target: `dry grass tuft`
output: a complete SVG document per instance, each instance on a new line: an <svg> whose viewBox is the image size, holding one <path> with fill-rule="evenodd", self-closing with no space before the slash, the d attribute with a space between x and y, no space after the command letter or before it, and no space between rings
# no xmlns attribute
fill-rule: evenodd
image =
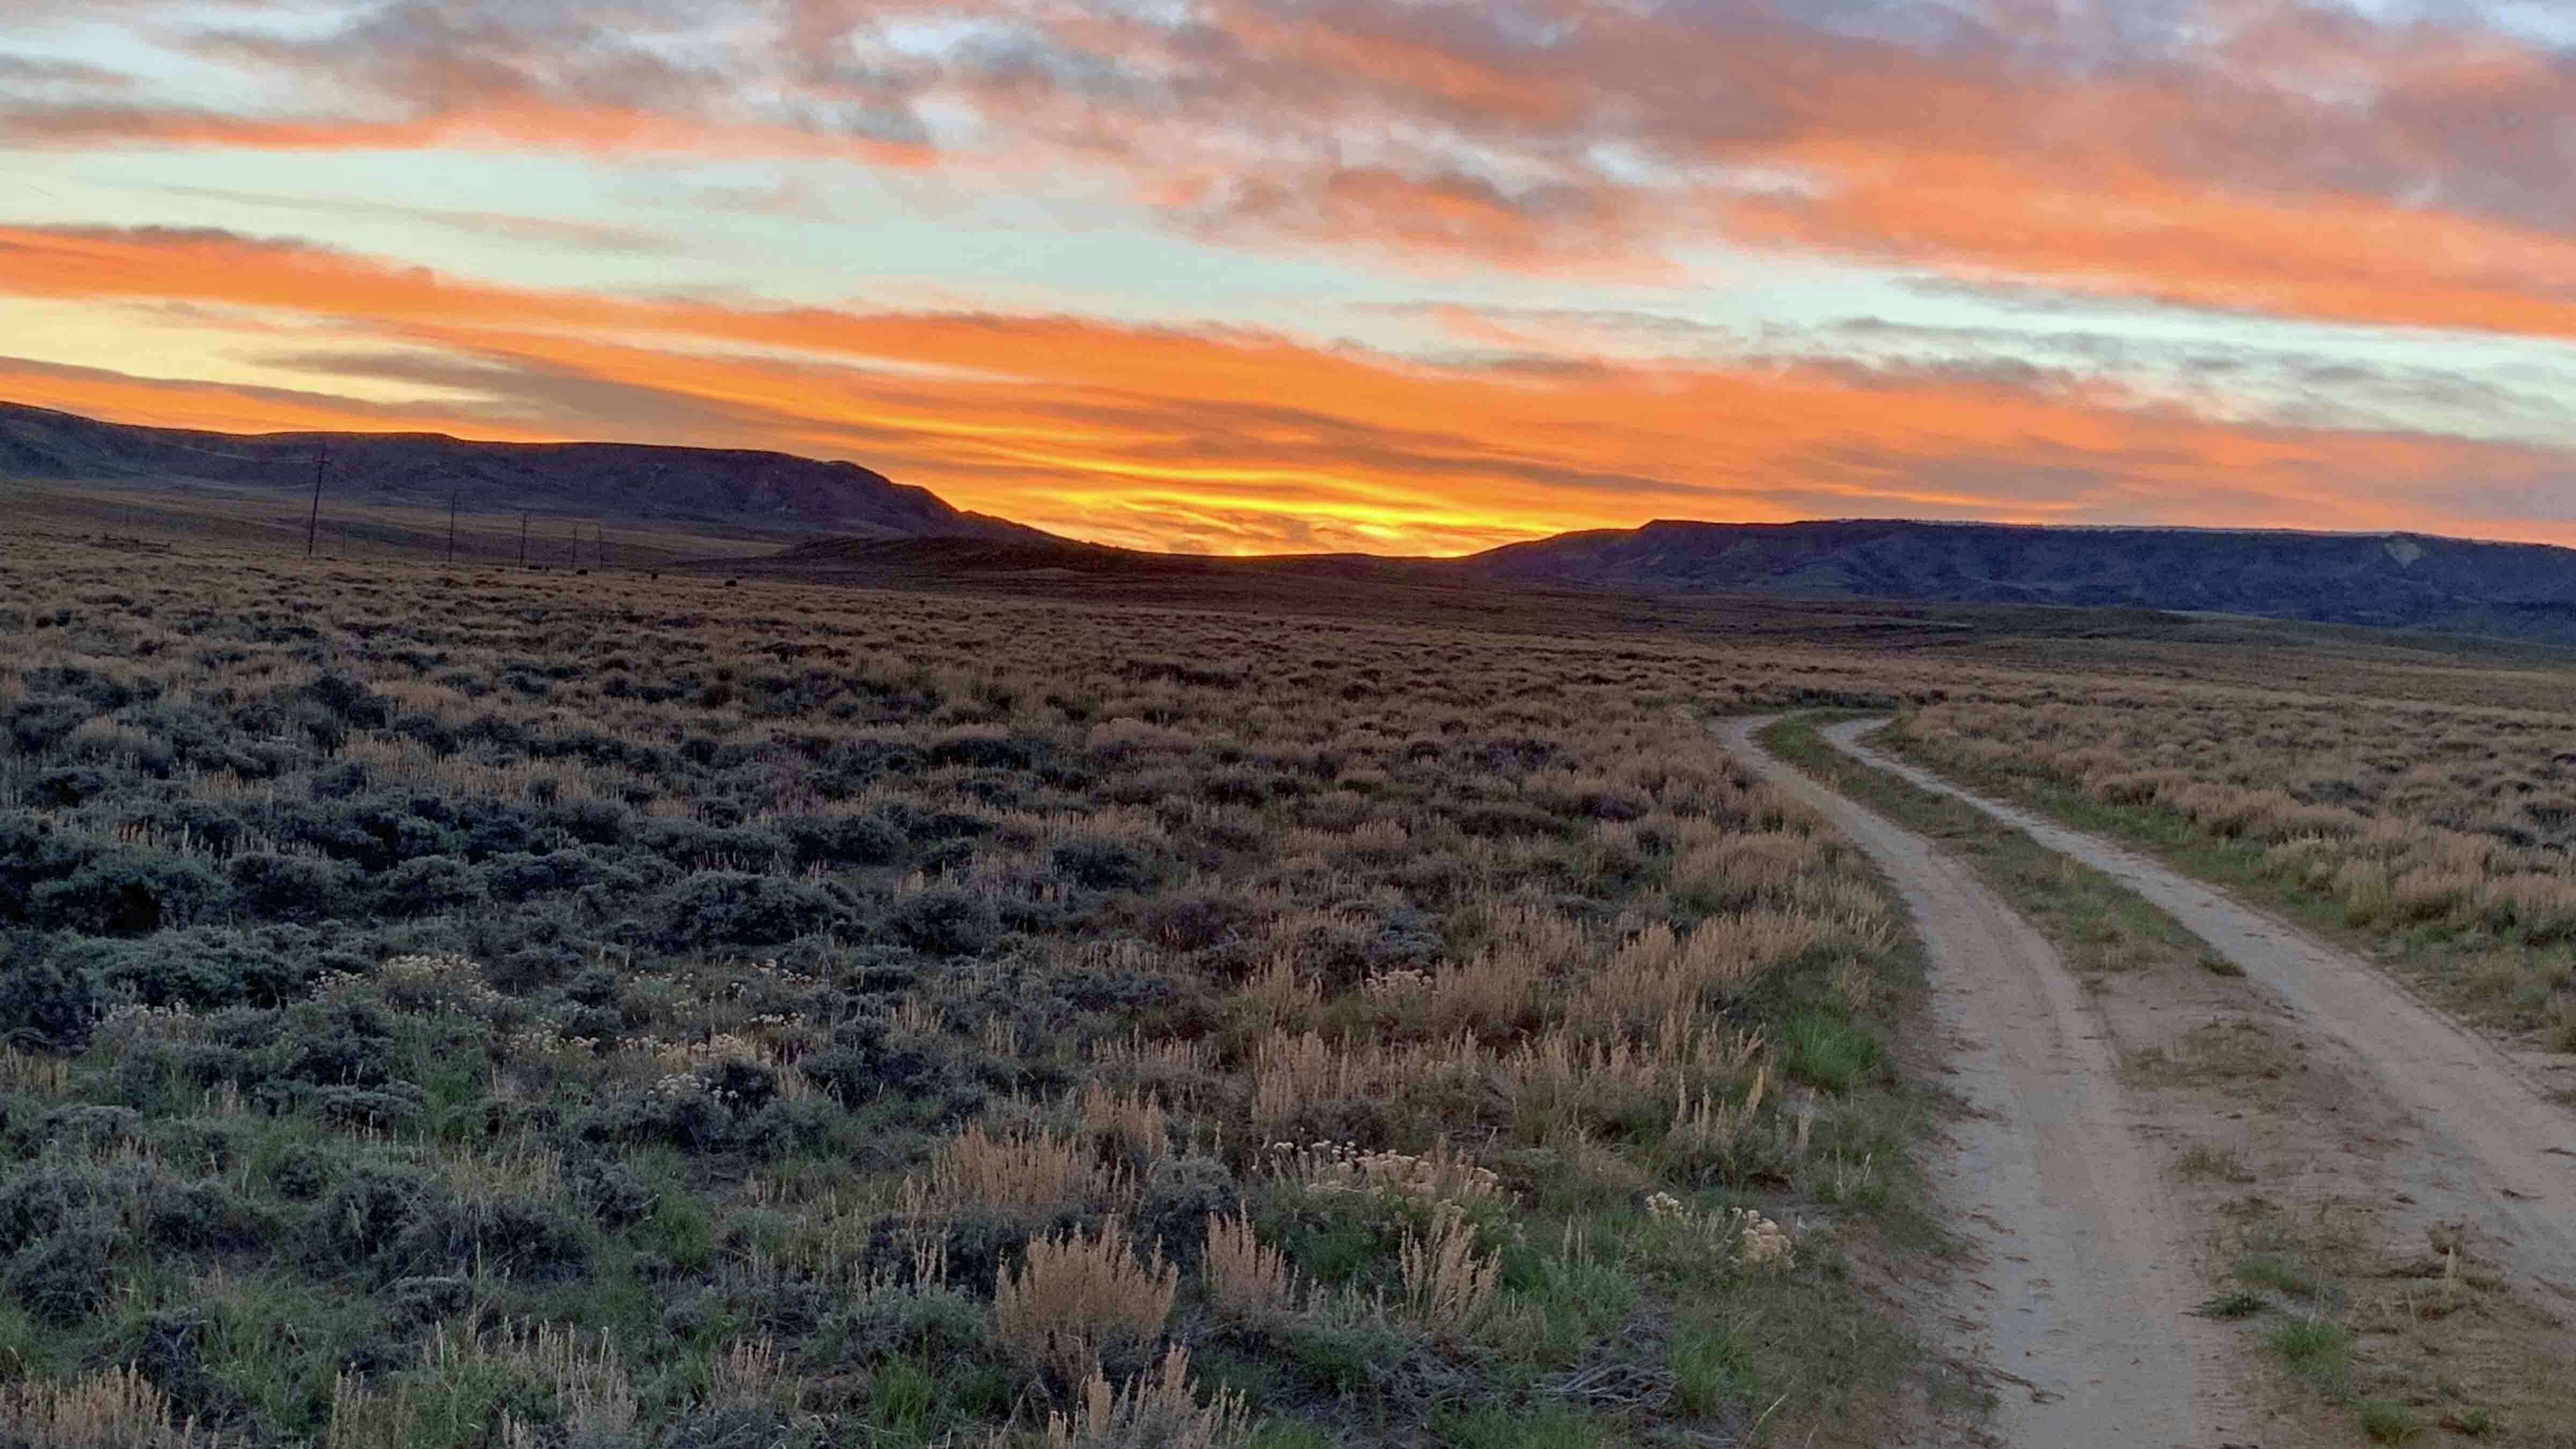
<svg viewBox="0 0 2576 1449"><path fill-rule="evenodd" d="M1289 1125L1310 1108L1323 1104L1380 1098L1409 1091L1455 1072L1482 1072L1490 1063L1472 1036L1413 1043L1371 1043L1342 1048L1315 1032L1270 1034L1256 1042L1251 1067L1254 1080L1253 1117L1255 1128L1267 1131Z"/></svg>
<svg viewBox="0 0 2576 1449"><path fill-rule="evenodd" d="M1419 1323L1445 1334L1470 1337L1490 1320L1496 1308L1501 1265L1498 1254L1479 1254L1476 1249L1477 1227L1455 1206L1434 1210L1428 1228L1419 1235L1407 1230L1399 1254L1406 1312Z"/></svg>
<svg viewBox="0 0 2576 1449"><path fill-rule="evenodd" d="M1238 1323L1259 1324L1296 1311L1301 1295L1292 1266L1278 1249L1260 1243L1248 1216L1238 1212L1233 1218L1211 1212L1207 1221L1207 1239L1202 1272L1209 1301L1219 1314Z"/></svg>
<svg viewBox="0 0 2576 1449"><path fill-rule="evenodd" d="M1150 1162L1169 1153L1172 1125L1171 1114L1150 1096L1112 1091L1096 1079L1087 1084L1079 1109L1085 1126L1112 1139L1132 1160Z"/></svg>
<svg viewBox="0 0 2576 1449"><path fill-rule="evenodd" d="M1109 1363L1137 1360L1160 1337L1177 1293L1179 1271L1148 1250L1140 1257L1116 1220L1109 1221L1095 1238L1072 1232L1060 1237L1033 1239L1017 1272L1005 1267L996 1278L995 1315L999 1336L1015 1353L1068 1384L1080 1383Z"/></svg>
<svg viewBox="0 0 2576 1449"><path fill-rule="evenodd" d="M1810 916L1769 911L1754 911L1707 920L1683 938L1659 921L1624 944L1601 969L1585 981L1567 1012L1568 1024L1624 1031L1655 1029L1671 1021L1691 1022L1712 1003L1712 994L1743 985L1768 967L1807 951L1823 937L1823 928Z"/></svg>
<svg viewBox="0 0 2576 1449"><path fill-rule="evenodd" d="M70 1064L65 1058L27 1052L11 1046L0 1046L0 1088L45 1097L60 1096L69 1090Z"/></svg>
<svg viewBox="0 0 2576 1449"><path fill-rule="evenodd" d="M1483 952L1470 961L1443 966L1432 977L1426 999L1426 1015L1431 1029L1440 1035L1507 1030L1520 1023L1531 1012L1550 965L1537 952L1518 942L1506 942Z"/></svg>
<svg viewBox="0 0 2576 1449"><path fill-rule="evenodd" d="M1011 1212L1048 1210L1067 1204L1102 1204L1122 1201L1132 1193L1132 1182L1122 1173L1101 1163L1087 1143L1054 1135L1043 1130L997 1136L980 1123L971 1124L942 1150L930 1167L923 1206L935 1212L975 1207Z"/></svg>
<svg viewBox="0 0 2576 1449"><path fill-rule="evenodd" d="M1226 1449L1247 1442L1250 1416L1242 1395L1222 1389L1204 1406L1198 1402L1188 1374L1188 1350L1178 1343L1170 1346L1156 1369L1137 1375L1114 1393L1105 1375L1096 1366L1080 1386L1077 1405L1071 1413L1051 1412L1046 1433L1047 1449Z"/></svg>
<svg viewBox="0 0 2576 1449"><path fill-rule="evenodd" d="M68 1382L27 1381L0 1388L0 1442L36 1446L40 1449L215 1449L217 1438L197 1432L192 1423L173 1424L164 1394L130 1365L93 1373Z"/></svg>

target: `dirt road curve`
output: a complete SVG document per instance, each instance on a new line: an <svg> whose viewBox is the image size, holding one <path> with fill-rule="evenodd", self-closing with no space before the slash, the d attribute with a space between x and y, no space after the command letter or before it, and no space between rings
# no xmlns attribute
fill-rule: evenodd
<svg viewBox="0 0 2576 1449"><path fill-rule="evenodd" d="M2198 1264L2197 1230L2168 1203L2165 1181L2137 1135L2139 1115L2119 1085L2118 1065L2071 974L2031 925L1934 844L1865 810L1770 757L1752 737L1768 720L1734 720L1720 725L1727 745L1742 761L1811 801L1889 877L1912 914L1933 962L1933 1015L1947 1041L1948 1084L1972 1109L1933 1178L1960 1231L1982 1250L1947 1321L1952 1349L1999 1396L1996 1428L2012 1446L2216 1446L2253 1438L2238 1430L2247 1418L2231 1390L2232 1337L2224 1327L2189 1312L2208 1292Z"/></svg>
<svg viewBox="0 0 2576 1449"><path fill-rule="evenodd" d="M2394 1102L2417 1117L2427 1130L2404 1166L2410 1193L2467 1221L2471 1255L2507 1269L2514 1281L2563 1312L2576 1302L2576 1114L2552 1102L2531 1074L2498 1047L2416 1000L2381 971L2283 921L2129 850L1970 792L1859 743L1857 737L1880 722L1864 720L1829 727L1823 732L1840 750L1925 788L1951 795L2025 831L2040 844L2109 874L2174 917L2369 1069Z"/></svg>

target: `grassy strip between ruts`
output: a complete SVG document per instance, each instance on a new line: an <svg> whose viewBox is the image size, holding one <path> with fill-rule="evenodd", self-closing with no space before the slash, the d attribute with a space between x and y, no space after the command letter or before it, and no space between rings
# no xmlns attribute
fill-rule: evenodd
<svg viewBox="0 0 2576 1449"><path fill-rule="evenodd" d="M1933 840L1964 861L2038 927L2080 977L2090 982L2104 973L2214 962L2203 969L2223 969L2199 939L2173 918L2103 874L2049 849L1964 803L1930 792L1852 759L1825 742L1817 725L1854 716L1820 714L1785 719L1762 732L1760 741L1781 758L1856 801Z"/></svg>
<svg viewBox="0 0 2576 1449"><path fill-rule="evenodd" d="M2179 1180L2224 1183L2244 1191L2208 1191L2213 1295L2200 1311L2246 1322L2285 1399L2337 1406L2336 1426L2369 1443L2416 1443L2434 1424L2456 1436L2548 1445L2576 1444L2565 1393L2545 1370L2554 1326L2485 1273L2465 1268L2437 1242L2429 1258L2390 1251L2366 1227L2372 1204L2335 1198L2288 1202L2277 1172L2242 1163L2233 1150L2197 1143L2180 1150L2170 1166ZM1861 763L1825 742L1818 725L1858 716L1844 713L1790 717L1762 731L1759 741L1780 758L1905 827L1938 841L2030 920L2093 991L2115 990L2128 972L2201 971L2229 979L2241 973L2174 918L2117 882L1965 804ZM2249 1014L2210 1022L2171 1047L2120 1043L2133 1088L2145 1089L2219 1092L2236 1109L2286 1122L2289 1051Z"/></svg>
<svg viewBox="0 0 2576 1449"><path fill-rule="evenodd" d="M2279 839L2220 811L2203 817L2157 795L2134 799L2106 786L2110 798L2039 763L2035 749L2019 764L1967 749L1956 734L1932 735L1911 712L1873 736L1873 744L1945 778L2151 854L2171 867L2294 919L2303 929L2363 956L2439 1007L2552 1052L2576 1052L2576 999L2566 989L2576 978L2576 949L2560 922L2537 919L2502 925L2477 909L2470 870L2450 881L2450 895L2424 894L2440 872L2408 870L2377 859L2346 860L2346 851L2360 847L2315 831ZM2433 821L2392 815L2378 823L2391 832L2376 847L2456 836Z"/></svg>

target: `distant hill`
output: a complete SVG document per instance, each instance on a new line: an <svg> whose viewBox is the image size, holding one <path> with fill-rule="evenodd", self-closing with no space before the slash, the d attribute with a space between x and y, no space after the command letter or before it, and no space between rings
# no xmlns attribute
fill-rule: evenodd
<svg viewBox="0 0 2576 1449"><path fill-rule="evenodd" d="M2480 542L2428 535L2033 526L1858 520L1763 524L1656 521L1637 529L1578 532L1499 548L1461 561L1458 567L1493 583L1649 592L1744 593L1925 602L2113 606L2216 612L2318 622L2407 627L2576 646L2576 550L2541 545Z"/></svg>
<svg viewBox="0 0 2576 1449"><path fill-rule="evenodd" d="M296 496L311 488L316 448L328 449L328 500L442 506L454 495L470 513L528 509L571 516L700 521L819 535L765 560L711 559L704 568L871 581L942 581L1099 596L1284 598L1337 580L1439 590L1581 590L1643 595L1725 594L1943 605L2038 605L2232 614L2308 622L2409 628L2576 648L2576 550L2409 534L2035 526L1883 520L1750 524L1656 521L1635 529L1569 533L1450 560L1348 554L1232 559L1144 552L1080 543L999 518L957 510L933 494L856 465L777 453L609 443L505 444L426 434L300 433L245 435L130 426L0 402L0 480Z"/></svg>
<svg viewBox="0 0 2576 1449"><path fill-rule="evenodd" d="M884 538L937 537L1044 543L1054 536L1004 520L958 510L923 488L900 485L865 467L770 452L603 443L525 444L469 441L438 434L300 433L245 435L120 425L49 410L0 402L0 480L293 493L311 489L317 447L328 451L327 497L340 501L445 505L453 495L469 511L528 509L588 516L719 521Z"/></svg>

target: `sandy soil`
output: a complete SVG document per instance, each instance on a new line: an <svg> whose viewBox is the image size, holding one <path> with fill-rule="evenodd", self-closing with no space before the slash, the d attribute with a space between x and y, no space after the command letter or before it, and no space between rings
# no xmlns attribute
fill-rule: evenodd
<svg viewBox="0 0 2576 1449"><path fill-rule="evenodd" d="M2403 1150L2377 1152L2402 1200L2461 1230L2470 1257L2500 1269L2535 1301L2564 1311L2576 1305L2576 1113L2551 1100L2538 1072L2418 999L2368 962L2132 851L1970 792L1858 741L1877 721L1855 721L1827 728L1828 739L1866 763L1974 806L2023 830L2040 844L2109 874L2183 923L2287 1008L2306 1032L2330 1044L2337 1068L2354 1071L2407 1118Z"/></svg>
<svg viewBox="0 0 2576 1449"><path fill-rule="evenodd" d="M2214 1446L2254 1442L2250 1414L2235 1388L2240 1351L2229 1328L2189 1311L2207 1295L2197 1214L2177 1198L2150 1137L2157 1125L2121 1082L2118 1055L2080 985L2034 927L1937 846L1828 790L1769 756L1752 738L1767 720L1735 720L1720 727L1736 756L1811 801L1879 866L1903 899L1932 960L1932 1019L1944 1039L1947 1085L1967 1106L1947 1153L1929 1166L1936 1192L1975 1259L1952 1294L1941 1329L1947 1348L1997 1399L1995 1429L2010 1445Z"/></svg>

